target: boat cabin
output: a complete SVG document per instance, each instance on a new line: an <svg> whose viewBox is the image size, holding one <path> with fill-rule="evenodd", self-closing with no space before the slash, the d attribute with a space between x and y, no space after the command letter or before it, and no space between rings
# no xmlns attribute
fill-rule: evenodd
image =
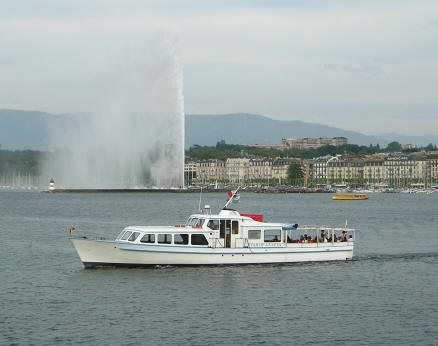
<svg viewBox="0 0 438 346"><path fill-rule="evenodd" d="M232 209L223 209L217 214L204 213L191 215L185 225L167 226L131 226L124 228L115 241L154 246L193 247L227 248L272 247L298 247L319 245L323 246L334 245L343 242L354 241L354 230L345 228L313 227L279 223L271 223L263 222L263 215L257 214L242 214Z"/></svg>

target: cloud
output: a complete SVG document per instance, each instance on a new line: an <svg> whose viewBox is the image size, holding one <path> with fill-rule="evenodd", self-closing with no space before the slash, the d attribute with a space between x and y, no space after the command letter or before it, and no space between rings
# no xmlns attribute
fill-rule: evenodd
<svg viewBox="0 0 438 346"><path fill-rule="evenodd" d="M143 45L147 57L147 40L158 32L166 32L177 38L184 64L186 111L200 113L219 113L241 111L270 114L277 117L298 117L305 113L314 114L311 108L304 112L297 110L296 104L338 104L377 105L396 104L403 105L432 102L436 99L435 86L438 75L438 4L434 1L323 1L303 3L278 1L272 3L245 1L220 2L190 1L91 1L80 0L75 2L46 0L31 8L15 2L3 2L0 6L0 44L3 56L10 64L0 64L0 106L8 107L7 98L24 99L22 107L61 112L80 110L88 111L94 97L82 85L99 83L107 72L116 53L131 45ZM314 116L324 118L323 112ZM403 124L403 131L411 130Z"/></svg>
<svg viewBox="0 0 438 346"><path fill-rule="evenodd" d="M349 62L345 63L337 63L329 62L324 64L323 68L326 70L340 71L344 71L348 73L355 74L363 74L372 76L376 76L380 75L382 71L381 67L377 64L373 63L369 64L362 64Z"/></svg>

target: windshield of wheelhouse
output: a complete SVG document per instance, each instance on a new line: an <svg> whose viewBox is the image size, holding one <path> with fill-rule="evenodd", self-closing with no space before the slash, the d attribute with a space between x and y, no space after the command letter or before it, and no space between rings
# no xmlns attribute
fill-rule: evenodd
<svg viewBox="0 0 438 346"><path fill-rule="evenodd" d="M191 217L187 222L186 226L198 227L202 227L205 221L205 219L197 218L195 217Z"/></svg>

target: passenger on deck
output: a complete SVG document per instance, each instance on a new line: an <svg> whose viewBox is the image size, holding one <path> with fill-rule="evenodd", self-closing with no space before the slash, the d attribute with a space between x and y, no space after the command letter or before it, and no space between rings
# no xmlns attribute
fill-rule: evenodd
<svg viewBox="0 0 438 346"><path fill-rule="evenodd" d="M342 231L342 241L345 241L343 242L347 241L347 232L346 231Z"/></svg>
<svg viewBox="0 0 438 346"><path fill-rule="evenodd" d="M351 235L349 235L348 242L353 242L353 236Z"/></svg>

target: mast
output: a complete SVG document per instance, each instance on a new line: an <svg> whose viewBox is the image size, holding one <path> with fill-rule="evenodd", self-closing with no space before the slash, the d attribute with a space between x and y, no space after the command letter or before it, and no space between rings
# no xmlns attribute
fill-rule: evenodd
<svg viewBox="0 0 438 346"><path fill-rule="evenodd" d="M227 207L233 200L235 198L240 187L240 186L234 191L233 192L232 196L228 199L226 203L222 209L228 208Z"/></svg>

